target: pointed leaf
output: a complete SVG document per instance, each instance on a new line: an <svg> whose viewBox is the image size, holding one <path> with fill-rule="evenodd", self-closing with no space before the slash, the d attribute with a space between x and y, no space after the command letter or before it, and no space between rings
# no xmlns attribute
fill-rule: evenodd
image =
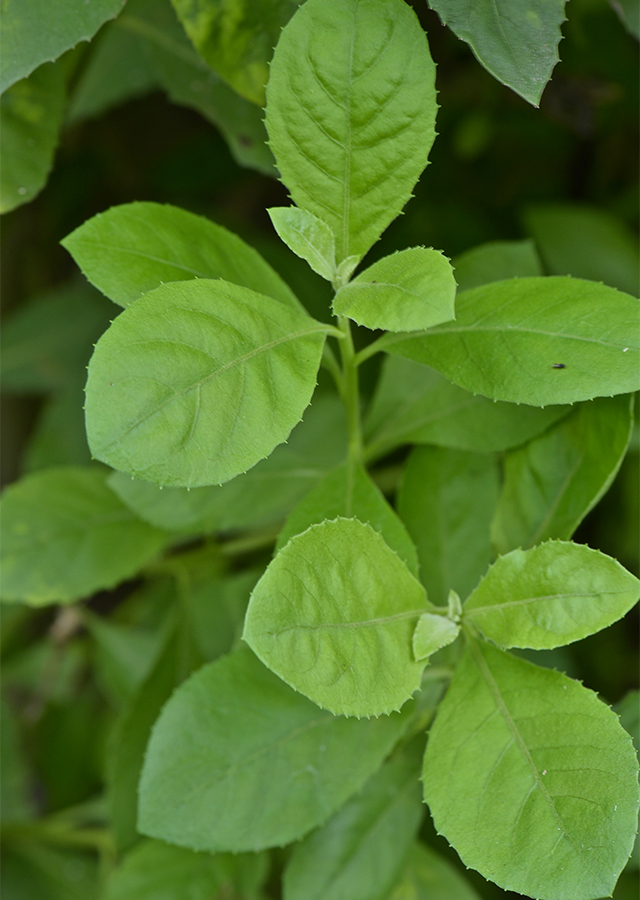
<svg viewBox="0 0 640 900"><path fill-rule="evenodd" d="M424 613L419 619L414 632L412 641L413 653L416 660L423 660L454 641L460 632L460 626L445 616L429 613Z"/></svg>
<svg viewBox="0 0 640 900"><path fill-rule="evenodd" d="M471 0L430 0L430 5L459 38L468 43L479 61L494 77L514 90L534 106L538 106L543 91L559 58L558 45L562 37L561 26L565 20L564 9L566 0Z"/></svg>
<svg viewBox="0 0 640 900"><path fill-rule="evenodd" d="M227 481L256 464L284 440L301 417L313 394L327 326L266 296L223 281L194 280L163 285L141 298L121 314L98 342L90 364L86 393L87 434L93 455L119 470L160 484L193 487Z"/></svg>
<svg viewBox="0 0 640 900"><path fill-rule="evenodd" d="M505 458L503 486L491 528L492 541L498 552L504 554L517 547L527 548L550 538L569 539L581 521L607 491L620 467L630 439L633 421L632 397L622 395L612 398L600 398L578 405L573 413L527 444L508 453Z"/></svg>
<svg viewBox="0 0 640 900"><path fill-rule="evenodd" d="M339 519L312 526L292 539L273 560L251 596L243 637L271 670L323 708L346 716L378 716L399 708L418 689L424 664L414 660L410 643L417 619L427 605L424 589L376 531L355 519Z"/></svg>
<svg viewBox="0 0 640 900"><path fill-rule="evenodd" d="M411 850L402 879L387 900L480 900L479 896L460 872L444 857L425 844L416 842Z"/></svg>
<svg viewBox="0 0 640 900"><path fill-rule="evenodd" d="M280 238L296 255L306 260L312 269L328 281L333 281L336 276L335 251L335 237L327 224L307 211L296 207L280 207L267 210L274 226Z"/></svg>
<svg viewBox="0 0 640 900"><path fill-rule="evenodd" d="M456 322L438 326L422 337L393 336L384 349L430 365L464 388L497 400L541 406L575 402L596 397L630 392L639 388L640 305L635 298L601 284L565 277L515 279L487 285L459 294L456 301Z"/></svg>
<svg viewBox="0 0 640 900"><path fill-rule="evenodd" d="M589 900L609 896L631 850L637 825L638 803L637 762L633 746L614 713L589 690L555 670L543 669L484 643L468 649L459 664L430 732L423 772L425 800L429 804L437 830L456 848L464 863L507 890L547 900Z"/></svg>
<svg viewBox="0 0 640 900"><path fill-rule="evenodd" d="M414 576L418 577L418 561L416 549L404 525L365 470L358 466L352 467L344 465L330 473L309 492L288 518L278 537L276 548L281 550L293 536L306 530L310 525L320 523L327 519L355 517L360 521L370 525L381 534L388 546L395 551Z"/></svg>
<svg viewBox="0 0 640 900"><path fill-rule="evenodd" d="M375 771L406 728L407 712L369 721L332 716L289 688L244 648L200 669L174 693L157 722L149 745L140 786L140 828L142 832L169 842L202 850L253 850L289 843L326 821Z"/></svg>
<svg viewBox="0 0 640 900"><path fill-rule="evenodd" d="M339 263L348 256L362 257L401 210L425 165L434 137L436 107L434 80L435 67L430 57L425 36L413 11L400 0L307 0L283 31L273 58L267 90L266 124L277 165L296 205L324 220L336 236L336 258Z"/></svg>
<svg viewBox="0 0 640 900"><path fill-rule="evenodd" d="M140 296L165 283L193 279L222 279L269 296L299 310L300 304L284 282L256 251L231 232L202 217L172 206L148 202L138 202L114 207L85 222L63 240L62 244L72 255L89 281L116 303L126 307Z"/></svg>
<svg viewBox="0 0 640 900"><path fill-rule="evenodd" d="M493 282L519 277L541 276L544 274L533 240L522 241L499 241L486 243L468 250L453 260L455 278L460 292Z"/></svg>
<svg viewBox="0 0 640 900"><path fill-rule="evenodd" d="M333 306L336 316L347 316L360 324L372 329L382 329L390 331L411 331L425 329L454 318L454 302L456 291L456 284L450 262L443 254L436 250L417 247L398 252L379 260L338 291L334 299Z"/></svg>
<svg viewBox="0 0 640 900"><path fill-rule="evenodd" d="M29 475L4 490L2 498L2 598L9 601L21 601L36 606L77 600L103 589L110 588L134 575L157 554L170 538L167 534L137 519L105 484L108 472L100 468L66 467L49 469Z"/></svg>
<svg viewBox="0 0 640 900"><path fill-rule="evenodd" d="M551 541L527 551L515 550L497 560L464 605L464 616L475 624L487 638L504 647L527 647L535 649L549 649L576 641L605 628L625 615L636 603L640 595L640 582L615 560L595 550L570 542Z"/></svg>

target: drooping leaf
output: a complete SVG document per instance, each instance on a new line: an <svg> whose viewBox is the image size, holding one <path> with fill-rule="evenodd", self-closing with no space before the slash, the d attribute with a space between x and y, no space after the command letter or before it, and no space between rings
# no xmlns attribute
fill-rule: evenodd
<svg viewBox="0 0 640 900"><path fill-rule="evenodd" d="M436 109L433 65L424 34L413 12L400 0L307 0L282 32L271 66L267 92L266 126L279 171L296 204L326 222L336 236L336 258L339 263L351 255L360 259L402 209L426 163L433 140Z"/></svg>
<svg viewBox="0 0 640 900"><path fill-rule="evenodd" d="M614 559L588 547L570 542L549 541L527 551L517 550L498 558L464 605L464 615L476 625L488 639L504 647L527 647L535 649L549 649L576 641L605 628L625 615L640 597L640 582Z"/></svg>
<svg viewBox="0 0 640 900"><path fill-rule="evenodd" d="M630 439L633 421L632 397L621 395L613 398L601 398L579 405L574 412L525 445L506 454L502 489L491 528L492 541L498 552L504 554L517 547L526 548L550 538L569 539L581 521L608 489L620 467Z"/></svg>
<svg viewBox="0 0 640 900"><path fill-rule="evenodd" d="M511 88L534 106L538 106L543 91L559 58L558 45L562 37L561 26L565 20L564 9L566 0L471 0L430 0L430 5L459 38L469 44L479 62L497 79Z"/></svg>
<svg viewBox="0 0 640 900"><path fill-rule="evenodd" d="M4 600L25 602L35 606L76 600L90 595L98 590L112 587L135 574L158 553L168 540L167 534L137 519L106 485L107 472L100 468L68 467L33 473L5 489L2 500L2 596Z"/></svg>
<svg viewBox="0 0 640 900"><path fill-rule="evenodd" d="M432 602L438 605L446 604L449 590L453 589L463 598L467 596L485 572L491 559L491 549L489 528L499 489L497 464L491 456L431 447L420 447L413 451L406 466L398 497L398 511L417 547L422 581Z"/></svg>
<svg viewBox="0 0 640 900"><path fill-rule="evenodd" d="M104 22L117 16L126 0L94 0L90 3L78 4L77 0L58 0L54 5L47 0L20 0L16 2L3 3L0 9L0 93L19 80L27 76L43 63L55 60L65 51L81 41L89 40Z"/></svg>
<svg viewBox="0 0 640 900"><path fill-rule="evenodd" d="M346 445L346 429L343 405L336 396L318 396L305 412L303 419L293 430L286 444L279 445L269 457L231 481L221 485L188 490L184 488L164 488L117 473L111 475L109 485L130 509L143 520L166 530L196 534L264 526L284 518L306 494L334 467L343 459Z"/></svg>
<svg viewBox="0 0 640 900"><path fill-rule="evenodd" d="M621 727L614 713L585 687L555 670L543 669L484 643L468 648L457 668L429 735L423 770L424 793L438 831L454 846L464 862L507 890L551 900L593 900L610 894L630 852L636 831L638 806L637 761L631 740Z"/></svg>
<svg viewBox="0 0 640 900"><path fill-rule="evenodd" d="M400 708L418 688L424 664L413 659L411 639L418 617L428 606L424 589L376 530L355 519L338 519L315 525L295 537L274 558L252 594L245 622L244 638L264 663L286 682L325 709L346 716L379 716Z"/></svg>
<svg viewBox="0 0 640 900"><path fill-rule="evenodd" d="M460 292L494 282L519 277L543 276L541 264L533 240L523 241L499 241L486 243L468 250L453 260L454 275Z"/></svg>
<svg viewBox="0 0 640 900"><path fill-rule="evenodd" d="M60 65L46 63L29 76L13 84L0 98L0 164L2 168L2 185L0 193L0 213L5 213L33 199L43 188L51 169L63 119L66 96L65 73Z"/></svg>
<svg viewBox="0 0 640 900"><path fill-rule="evenodd" d="M601 284L566 277L509 279L464 292L456 298L456 321L437 326L421 337L392 336L384 348L436 368L456 384L468 390L497 400L541 406L566 403L633 391L640 387L639 345L640 305L635 298Z"/></svg>
<svg viewBox="0 0 640 900"><path fill-rule="evenodd" d="M282 241L298 256L306 260L312 269L328 281L333 281L336 276L335 245L335 237L327 224L306 210L293 207L270 208L268 212L275 228Z"/></svg>
<svg viewBox="0 0 640 900"><path fill-rule="evenodd" d="M166 284L145 295L123 312L98 342L90 364L86 393L86 415L89 444L95 457L124 472L159 484L194 487L225 482L256 464L286 438L311 400L327 327L273 299L225 281L197 280Z"/></svg>
<svg viewBox="0 0 640 900"><path fill-rule="evenodd" d="M460 631L460 626L447 617L431 613L425 613L420 616L413 635L412 644L414 657L418 660L424 660L434 653L453 642L457 637Z"/></svg>
<svg viewBox="0 0 640 900"><path fill-rule="evenodd" d="M407 712L367 721L332 716L284 684L245 648L203 667L175 692L154 727L141 780L139 827L143 833L192 849L246 851L290 843L327 820L374 772L402 734L407 722Z"/></svg>
<svg viewBox="0 0 640 900"><path fill-rule="evenodd" d="M450 262L443 254L431 248L416 247L397 252L378 261L364 271L349 283L339 289L334 299L333 308L336 315L348 317L369 328L403 332L426 329L454 318L454 302L456 291L456 284Z"/></svg>
<svg viewBox="0 0 640 900"><path fill-rule="evenodd" d="M423 814L419 781L420 764L418 753L406 751L384 764L369 780L358 794L352 797L323 827L312 833L294 847L283 877L283 900L378 900L386 900L399 875Z"/></svg>
<svg viewBox="0 0 640 900"><path fill-rule="evenodd" d="M480 900L479 896L460 872L449 861L425 844L416 842L410 851L409 858L401 879L394 890L387 900Z"/></svg>
<svg viewBox="0 0 640 900"><path fill-rule="evenodd" d="M418 560L415 547L404 525L362 466L350 467L347 463L330 473L308 493L291 514L279 534L276 546L277 550L281 550L293 536L306 530L309 526L329 519L354 517L368 524L381 534L388 546L395 551L414 576L418 577Z"/></svg>
<svg viewBox="0 0 640 900"><path fill-rule="evenodd" d="M405 443L423 443L475 452L502 451L526 442L569 413L570 406L556 406L540 408L501 402L493 402L484 397L472 394L455 385L434 369L406 358L390 355L384 361L381 376L372 402L365 420L366 452L367 459L376 459Z"/></svg>
<svg viewBox="0 0 640 900"><path fill-rule="evenodd" d="M256 251L234 234L205 218L172 206L148 202L137 202L114 207L86 221L62 241L63 246L69 251L89 281L116 303L126 307L140 296L165 283L193 279L221 279L266 295L299 310L300 304L284 282Z"/></svg>

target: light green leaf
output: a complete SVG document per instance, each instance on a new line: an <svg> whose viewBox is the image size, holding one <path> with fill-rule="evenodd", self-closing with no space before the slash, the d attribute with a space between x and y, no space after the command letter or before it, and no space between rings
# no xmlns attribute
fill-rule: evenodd
<svg viewBox="0 0 640 900"><path fill-rule="evenodd" d="M283 519L295 506L344 456L346 444L346 429L343 405L337 397L320 395L305 411L303 420L294 428L286 444L279 445L270 456L245 473L222 485L191 489L179 488L164 488L114 472L109 480L109 485L130 509L143 520L166 530L196 534L264 526Z"/></svg>
<svg viewBox="0 0 640 900"><path fill-rule="evenodd" d="M419 619L414 632L412 642L413 653L416 660L424 660L434 653L453 642L457 637L460 631L460 626L445 616L425 612Z"/></svg>
<svg viewBox="0 0 640 900"><path fill-rule="evenodd" d="M544 274L534 243L530 239L521 241L499 241L482 244L463 253L452 261L459 292L497 281L521 277L540 276Z"/></svg>
<svg viewBox="0 0 640 900"><path fill-rule="evenodd" d="M410 852L409 859L401 880L387 900L480 900L479 896L458 870L446 859L425 844L416 842Z"/></svg>
<svg viewBox="0 0 640 900"><path fill-rule="evenodd" d="M570 542L550 541L527 551L517 550L498 558L464 605L464 617L474 623L488 639L504 647L526 647L534 649L549 649L573 642L603 629L624 616L635 604L640 596L640 582L614 559L588 547Z"/></svg>
<svg viewBox="0 0 640 900"><path fill-rule="evenodd" d="M503 554L517 547L527 548L549 538L569 539L581 521L607 491L620 467L629 443L633 422L633 400L627 394L612 398L601 398L578 405L573 413L527 444L506 454L502 489L491 528L492 541L498 552Z"/></svg>
<svg viewBox="0 0 640 900"><path fill-rule="evenodd" d="M193 487L224 482L247 470L283 442L300 419L313 394L327 326L268 297L223 281L195 280L164 285L145 295L121 314L97 344L89 368L86 396L87 435L93 456L122 471L160 484Z"/></svg>
<svg viewBox="0 0 640 900"><path fill-rule="evenodd" d="M417 547L422 581L432 602L438 605L446 604L449 590L453 589L463 598L467 596L487 569L492 557L489 528L499 489L497 465L493 457L432 447L423 447L414 449L406 466L398 497L398 511Z"/></svg>
<svg viewBox="0 0 640 900"><path fill-rule="evenodd" d="M312 269L331 283L336 277L335 246L335 237L327 224L306 210L291 206L267 209L269 216L281 240L298 256L306 260Z"/></svg>
<svg viewBox="0 0 640 900"><path fill-rule="evenodd" d="M538 106L543 91L559 58L558 45L562 37L561 26L565 20L564 9L566 0L471 0L430 0L430 5L459 38L467 42L484 68L534 106Z"/></svg>
<svg viewBox="0 0 640 900"><path fill-rule="evenodd" d="M418 577L418 559L415 547L404 525L365 470L359 466L344 465L330 473L309 492L288 518L278 537L276 548L280 551L292 537L306 530L310 525L320 523L327 519L356 517L359 521L369 524L382 535L387 545L399 556L414 576Z"/></svg>
<svg viewBox="0 0 640 900"><path fill-rule="evenodd" d="M117 206L88 220L64 239L61 243L72 255L89 281L116 303L126 307L140 296L165 283L193 279L222 279L266 295L299 310L301 306L288 287L256 251L234 234L206 219L176 207L148 202L140 202Z"/></svg>
<svg viewBox="0 0 640 900"><path fill-rule="evenodd" d="M68 467L37 472L6 488L2 500L2 596L4 600L25 602L35 606L81 599L99 590L112 587L134 575L159 552L168 540L168 535L137 519L106 485L107 472L99 468Z"/></svg>
<svg viewBox="0 0 640 900"><path fill-rule="evenodd" d="M456 302L456 322L439 325L421 337L390 336L386 349L434 367L464 389L498 400L541 406L566 403L633 391L640 387L640 305L635 298L601 284L565 277L509 279L458 294Z"/></svg>
<svg viewBox="0 0 640 900"><path fill-rule="evenodd" d="M534 238L548 274L555 275L569 275L594 281L600 281L636 296L640 289L640 256L636 237L624 222L605 210L584 205L562 204L546 204L529 207L525 212L524 218L527 229Z"/></svg>
<svg viewBox="0 0 640 900"><path fill-rule="evenodd" d="M337 292L333 304L334 313L339 316L347 316L360 324L372 329L383 329L389 331L410 331L426 329L454 318L454 305L456 286L450 262L443 254L436 250L417 247L397 252L376 262Z"/></svg>
<svg viewBox="0 0 640 900"><path fill-rule="evenodd" d="M407 723L407 712L367 722L332 716L295 692L260 663L246 647L202 668L175 692L160 716L149 744L140 786L140 828L142 832L192 849L244 851L290 843L327 820L371 776L400 737Z"/></svg>
<svg viewBox="0 0 640 900"><path fill-rule="evenodd" d="M338 519L319 524L292 538L271 563L251 596L243 637L264 663L284 680L320 706L334 713L349 716L379 716L400 708L419 687L423 666L412 657L411 640L417 619L427 606L425 591L376 530L355 519Z"/></svg>
<svg viewBox="0 0 640 900"><path fill-rule="evenodd" d="M609 896L631 850L637 825L638 804L637 761L630 737L622 729L614 713L589 690L555 670L537 667L487 644L473 645L461 660L429 734L423 776L425 797L437 828L457 850L466 866L474 868L506 890L551 900L589 900Z"/></svg>
<svg viewBox="0 0 640 900"><path fill-rule="evenodd" d="M271 66L267 92L266 126L279 171L296 205L325 221L335 235L337 263L350 256L361 258L404 207L418 178L425 166L435 135L436 104L434 82L435 69L424 34L413 11L402 0L307 0L282 32Z"/></svg>
<svg viewBox="0 0 640 900"><path fill-rule="evenodd" d="M44 187L51 169L63 119L66 96L65 73L60 65L46 64L37 69L31 76L15 83L0 98L0 163L2 170L2 185L0 193L0 213L5 213L33 199Z"/></svg>
<svg viewBox="0 0 640 900"><path fill-rule="evenodd" d="M173 5L187 33L204 60L232 86L237 93L261 107L264 103L264 87L267 81L269 71L268 64L282 28L293 14L301 0L254 0L249 5L241 0L172 0Z"/></svg>
<svg viewBox="0 0 640 900"><path fill-rule="evenodd" d="M392 355L385 358L380 379L365 422L366 456L368 460L375 459L406 443L423 443L476 452L502 451L526 442L569 413L570 406L555 406L539 408L492 401L459 388L438 372L412 360Z"/></svg>
<svg viewBox="0 0 640 900"><path fill-rule="evenodd" d="M9 0L0 6L0 93L5 91L9 86L28 75L41 64L58 58L65 51L81 41L88 41L104 22L117 16L126 0L94 0L90 3L80 3L76 0L56 0L55 4L47 0Z"/></svg>
<svg viewBox="0 0 640 900"><path fill-rule="evenodd" d="M406 752L388 761L367 782L360 793L351 798L322 828L312 833L294 847L283 877L283 900L386 900L399 875L423 814L419 781L420 763L416 752Z"/></svg>

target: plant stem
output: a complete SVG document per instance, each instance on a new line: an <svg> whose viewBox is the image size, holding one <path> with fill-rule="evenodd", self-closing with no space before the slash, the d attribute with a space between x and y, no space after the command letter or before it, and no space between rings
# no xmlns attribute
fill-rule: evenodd
<svg viewBox="0 0 640 900"><path fill-rule="evenodd" d="M351 332L350 320L345 317L340 319L339 326L345 337L340 343L343 372L343 397L347 418L348 452L348 460L350 464L361 463L363 452L360 416L360 404L358 371L355 359L355 352Z"/></svg>

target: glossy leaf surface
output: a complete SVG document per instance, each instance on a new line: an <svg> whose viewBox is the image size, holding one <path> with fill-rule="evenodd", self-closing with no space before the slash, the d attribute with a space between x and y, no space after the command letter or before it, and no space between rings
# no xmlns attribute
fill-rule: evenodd
<svg viewBox="0 0 640 900"><path fill-rule="evenodd" d="M423 772L424 790L437 830L453 845L465 863L505 889L549 900L595 900L610 894L630 852L637 827L638 802L637 761L629 735L622 729L615 714L592 692L557 671L541 668L484 643L468 648L458 667L430 732Z"/></svg>
<svg viewBox="0 0 640 900"><path fill-rule="evenodd" d="M299 422L313 392L327 327L268 297L223 281L194 280L163 285L143 297L119 316L97 344L89 368L86 396L87 433L93 456L126 473L161 484L191 487L226 482L268 456Z"/></svg>
<svg viewBox="0 0 640 900"><path fill-rule="evenodd" d="M332 716L290 688L265 668L247 648L201 668L173 694L154 728L141 781L139 826L142 832L179 845L204 850L253 850L289 843L326 821L377 769L405 729L407 713L366 721Z"/></svg>
<svg viewBox="0 0 640 900"><path fill-rule="evenodd" d="M326 222L336 236L336 261L352 256L361 258L403 208L427 160L435 135L434 128L436 109L433 65L424 34L413 12L400 0L308 0L281 33L271 66L267 94L266 126L278 169L296 205Z"/></svg>
<svg viewBox="0 0 640 900"><path fill-rule="evenodd" d="M252 594L245 623L244 638L265 664L284 680L320 706L335 713L350 716L379 716L400 708L418 687L424 665L414 660L410 641L418 618L427 605L424 589L376 531L355 519L338 519L315 525L293 538L274 558Z"/></svg>

